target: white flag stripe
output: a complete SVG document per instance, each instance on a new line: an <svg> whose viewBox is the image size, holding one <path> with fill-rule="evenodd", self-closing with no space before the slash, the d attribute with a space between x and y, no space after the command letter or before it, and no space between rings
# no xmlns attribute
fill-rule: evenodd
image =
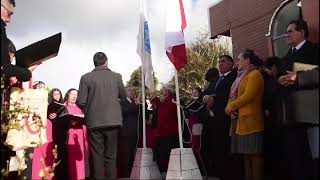
<svg viewBox="0 0 320 180"><path fill-rule="evenodd" d="M170 54L173 46L177 46L183 44L185 44L184 36L181 30L181 29L180 27L180 31L176 32L166 32L165 41L165 47L166 51L170 52Z"/></svg>
<svg viewBox="0 0 320 180"><path fill-rule="evenodd" d="M166 51L171 52L173 46L177 46L183 44L185 44L184 36L181 27L182 23L180 7L179 0L168 0L167 2L167 6L166 25L165 46Z"/></svg>
<svg viewBox="0 0 320 180"><path fill-rule="evenodd" d="M137 48L137 52L141 59L142 63L143 70L145 75L145 84L149 89L152 93L154 91L153 72L150 43L149 33L149 29L147 20L146 15L146 11L143 5L142 6L140 16L140 20L138 38Z"/></svg>
<svg viewBox="0 0 320 180"><path fill-rule="evenodd" d="M137 47L137 54L141 57L143 56L144 52L144 37L143 39L144 33L143 34L144 24L145 18L143 14L144 13L140 13L140 20L139 27L139 31L137 39L138 42ZM143 63L143 60L142 61Z"/></svg>
<svg viewBox="0 0 320 180"><path fill-rule="evenodd" d="M168 0L167 3L167 8L166 25L166 32L179 32L181 29L181 23L182 25L181 16L179 0Z"/></svg>

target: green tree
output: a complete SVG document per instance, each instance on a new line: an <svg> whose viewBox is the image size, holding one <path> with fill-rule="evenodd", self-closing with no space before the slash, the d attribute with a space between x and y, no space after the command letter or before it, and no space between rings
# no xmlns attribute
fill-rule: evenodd
<svg viewBox="0 0 320 180"><path fill-rule="evenodd" d="M129 80L126 82L126 86L132 86L136 87L137 91L137 94L141 95L141 78L142 80L141 75L141 66L138 67L138 68L133 71L131 75ZM154 79L154 87L156 91L158 84L158 80L155 76ZM144 88L146 89L146 95L150 94L149 93L149 89L148 88Z"/></svg>
<svg viewBox="0 0 320 180"><path fill-rule="evenodd" d="M219 56L224 54L231 55L231 53L228 49L228 42L221 39L211 40L208 33L199 33L198 38L194 41L188 44L186 48L187 53L188 63L183 69L179 71L178 75L179 87L180 98L184 101L191 96L192 90L196 87L205 88L206 82L204 78L206 73L209 68L216 67ZM175 79L173 76L170 82L174 83Z"/></svg>

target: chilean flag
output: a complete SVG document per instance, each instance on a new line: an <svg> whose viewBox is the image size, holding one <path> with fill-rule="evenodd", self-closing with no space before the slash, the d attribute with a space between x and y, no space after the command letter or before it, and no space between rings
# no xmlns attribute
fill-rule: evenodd
<svg viewBox="0 0 320 180"><path fill-rule="evenodd" d="M186 21L183 4L182 0L168 0L167 3L167 9L166 26L165 41L165 45L166 53L168 57L178 71L184 67L187 63L187 59L186 52L184 36L183 31L186 27Z"/></svg>

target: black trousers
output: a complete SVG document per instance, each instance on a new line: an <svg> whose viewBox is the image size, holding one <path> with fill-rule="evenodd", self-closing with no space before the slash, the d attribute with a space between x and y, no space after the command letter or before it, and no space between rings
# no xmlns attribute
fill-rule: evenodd
<svg viewBox="0 0 320 180"><path fill-rule="evenodd" d="M60 118L53 121L52 132L53 143L58 146L57 147L57 153L58 151L57 160L59 163L55 169L55 179L60 180L68 179L69 174L68 167L68 150L67 146L68 138L68 127L69 123L68 119L64 118Z"/></svg>
<svg viewBox="0 0 320 180"><path fill-rule="evenodd" d="M263 144L264 150L263 148L264 156L264 175L266 179L272 179L276 180L281 179L286 179L285 173L286 173L285 157L286 153L283 152L283 148L281 148L282 144L281 140L282 136L280 128L272 127L266 127L265 125ZM266 120L270 120L272 119L268 119Z"/></svg>
<svg viewBox="0 0 320 180"><path fill-rule="evenodd" d="M230 170L227 167L228 158L230 154L231 146L230 148L230 144L229 127L230 129L229 121L222 119L214 118L207 124L209 125L208 130L209 131L207 140L208 148L210 155L209 157L212 164L211 169L207 169L208 175L222 178L225 174L227 169Z"/></svg>
<svg viewBox="0 0 320 180"><path fill-rule="evenodd" d="M109 127L107 128L88 129L88 133L90 148L91 159L92 167L92 171L91 176L97 179L115 179L117 175L116 168L117 147L118 139L118 127Z"/></svg>
<svg viewBox="0 0 320 180"><path fill-rule="evenodd" d="M137 141L138 137L136 136L119 136L118 151L117 168L118 166L118 178L126 178L130 177L131 172L134 161L136 149Z"/></svg>
<svg viewBox="0 0 320 180"><path fill-rule="evenodd" d="M286 159L286 163L288 172L289 179L296 180L309 179L313 179L313 160L312 160L310 147L308 142L307 131L307 127L286 127L284 128L283 129L283 134L284 140L283 138L284 151Z"/></svg>
<svg viewBox="0 0 320 180"><path fill-rule="evenodd" d="M179 147L179 137L177 136L161 136L156 138L156 144L154 152L154 159L157 163L160 171L162 172L166 172L167 170L171 152L171 150Z"/></svg>
<svg viewBox="0 0 320 180"><path fill-rule="evenodd" d="M243 170L242 159L238 156L231 154L231 140L229 135L230 127L230 120L221 118L214 118L210 117L210 118L203 130L202 137L202 142L201 153L207 175L207 176L212 177L218 177L223 180L229 180L233 179L242 180L243 176Z"/></svg>
<svg viewBox="0 0 320 180"><path fill-rule="evenodd" d="M226 174L228 174L227 171L229 171L228 164L229 157L231 148L230 143L229 129L229 125L225 122L221 122L220 119L214 119L210 128L210 133L209 146L213 163L213 167L212 172L215 177L219 177L223 179L225 179Z"/></svg>
<svg viewBox="0 0 320 180"><path fill-rule="evenodd" d="M203 161L203 165L204 167L201 172L202 174L203 175L208 176L212 176L213 163L212 156L210 140L210 130L207 124L204 123L201 136L201 145L200 154Z"/></svg>

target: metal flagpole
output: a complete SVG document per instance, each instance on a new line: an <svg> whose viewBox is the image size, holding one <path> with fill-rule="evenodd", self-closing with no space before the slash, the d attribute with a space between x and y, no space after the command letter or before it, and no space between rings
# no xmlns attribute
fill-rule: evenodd
<svg viewBox="0 0 320 180"><path fill-rule="evenodd" d="M178 80L178 72L175 67L175 82L176 98L177 113L178 121L178 125L179 141L180 148L181 150L183 148L182 134L181 121L180 105L179 88L178 83L179 85ZM180 179L182 179L182 153L180 149L180 151L179 155L180 165L179 167L180 167L179 171Z"/></svg>
<svg viewBox="0 0 320 180"><path fill-rule="evenodd" d="M149 41L149 39L145 39L144 34L144 30L148 30L144 27L144 23L146 23L146 19L145 14L146 12L145 7L144 0L140 0L141 2L140 23L139 28L138 41L137 52L140 56L142 62L141 71L141 82L142 104L142 115L143 119L142 125L143 131L142 135L143 143L143 147L137 149L132 169L131 170L130 179L162 179L157 163L153 159L153 153L151 148L147 148L146 141L146 117L145 113L146 111L146 107L145 98L146 100L145 91L145 79L146 65L146 61L149 56L146 51L145 47L146 43L145 40Z"/></svg>
<svg viewBox="0 0 320 180"><path fill-rule="evenodd" d="M179 140L180 148L183 148L182 133L181 120L180 105L179 89L178 82L178 72L175 68L175 83L176 97L177 113L178 120L178 124Z"/></svg>
<svg viewBox="0 0 320 180"><path fill-rule="evenodd" d="M146 112L145 107L145 85L144 74L144 70L143 66L141 66L141 70L142 84L141 82L142 86L142 110L143 124L142 122L143 126L142 124L143 128L143 148L146 148L146 128L145 123L146 125L145 118L145 110Z"/></svg>
<svg viewBox="0 0 320 180"><path fill-rule="evenodd" d="M143 112L142 110L143 120L143 148L146 148L146 129L145 114L146 110L145 109L145 84L144 69L145 65L142 64L141 68L142 86L142 106ZM145 11L144 2L145 1L141 0L141 9L143 12L144 13ZM145 41L144 37L143 35L143 41ZM145 57L145 53L143 53L144 55ZM144 52L144 49L143 50Z"/></svg>

